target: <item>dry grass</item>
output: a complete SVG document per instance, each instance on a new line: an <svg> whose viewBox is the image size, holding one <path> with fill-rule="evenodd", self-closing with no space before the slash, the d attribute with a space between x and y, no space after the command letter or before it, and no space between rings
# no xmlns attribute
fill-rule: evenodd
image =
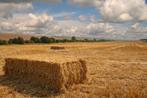
<svg viewBox="0 0 147 98"><path fill-rule="evenodd" d="M37 55L41 59L45 57L46 54L48 57L59 58L63 60L54 59L51 61L63 62L61 61L67 60L69 61L71 56L77 59L81 58L87 62L87 68L88 72L87 73L88 81L85 83L76 85L71 88L66 92L62 94L49 93L48 91L42 88L35 86L35 87L27 83L22 83L19 81L5 77L4 78L2 68L0 72L1 75L0 80L0 97L6 98L8 97L13 98L11 97L20 98L37 97L60 98L147 98L147 44L140 42L108 42L104 43L67 43L63 44L43 45L27 45L19 46L15 45L9 46L0 46L0 64L3 66L5 62L4 60L5 58L26 55ZM56 51L47 49L52 46L66 47L66 50ZM36 57L33 57L32 60ZM47 59L49 58L44 58Z"/></svg>

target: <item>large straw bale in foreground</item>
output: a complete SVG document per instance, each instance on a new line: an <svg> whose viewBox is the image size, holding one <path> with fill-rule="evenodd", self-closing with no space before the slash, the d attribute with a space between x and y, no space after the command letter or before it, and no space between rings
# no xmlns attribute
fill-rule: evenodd
<svg viewBox="0 0 147 98"><path fill-rule="evenodd" d="M36 84L43 87L47 87L49 89L59 91L65 90L69 87L70 87L74 84L82 83L86 78L86 76L87 70L85 61L81 60L64 62L59 63L57 62L49 62L49 59L48 61L32 60L21 58L8 58L6 59L5 70L5 74L9 76L10 78L14 78L19 79L24 81L28 81L34 84Z"/></svg>

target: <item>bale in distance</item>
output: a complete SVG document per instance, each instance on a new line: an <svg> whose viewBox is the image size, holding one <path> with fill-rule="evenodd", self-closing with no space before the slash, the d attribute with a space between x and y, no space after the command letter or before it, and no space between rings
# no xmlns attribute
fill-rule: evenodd
<svg viewBox="0 0 147 98"><path fill-rule="evenodd" d="M51 46L50 49L55 50L60 50L65 49L65 47L57 46Z"/></svg>

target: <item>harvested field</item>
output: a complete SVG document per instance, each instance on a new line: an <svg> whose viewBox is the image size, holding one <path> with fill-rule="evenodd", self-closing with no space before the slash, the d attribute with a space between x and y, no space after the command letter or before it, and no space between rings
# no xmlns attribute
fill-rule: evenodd
<svg viewBox="0 0 147 98"><path fill-rule="evenodd" d="M29 56L29 58L24 57L26 56L20 57L10 58L6 58L6 65L4 66L5 74L10 78L17 79L25 81L27 81L36 85L41 86L44 88L48 88L48 90L53 90L57 92L63 91L67 91L65 90L70 87L74 84L76 84L83 83L86 79L87 68L86 65L85 61L81 60L74 61L70 61L74 59L70 58L71 59L69 62L69 58L64 60L64 62L59 60L57 60L58 58L55 59L58 61L54 62L56 61L53 62L53 59L48 58L44 59L36 58L36 54L35 56ZM30 58L36 59L34 60L30 60Z"/></svg>
<svg viewBox="0 0 147 98"><path fill-rule="evenodd" d="M104 42L96 43L67 43L61 44L39 45L20 45L0 46L0 63L1 67L0 74L0 98L34 98L38 97L53 98L147 98L147 43L139 42L123 42ZM8 78L9 77L4 76L4 72L2 68L5 64L5 58L20 57L21 59L25 58L29 58L29 60L34 60L37 58L41 60L42 58L46 62L47 59L56 58L51 60L53 62L58 62L63 63L66 61L70 62L72 61L76 61L79 59L86 61L87 69L87 74L88 80L83 84L79 84L75 85L70 88L68 88L67 92L60 94L61 93L50 92L44 88L38 86L34 86L27 82L22 84L21 80ZM48 49L53 46L65 47L65 50L59 51Z"/></svg>

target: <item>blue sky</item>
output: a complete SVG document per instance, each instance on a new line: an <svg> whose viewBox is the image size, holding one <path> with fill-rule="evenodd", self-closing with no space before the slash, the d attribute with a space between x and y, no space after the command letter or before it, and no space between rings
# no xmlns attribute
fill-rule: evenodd
<svg viewBox="0 0 147 98"><path fill-rule="evenodd" d="M70 12L68 13L73 12L75 12L77 16L82 15L80 14L85 15L96 15L96 16L98 19L102 17L101 16L100 14L95 7L91 6L82 7L78 5L73 5L69 4L66 0L63 0L65 1L58 4L52 4L44 2L33 2L34 12L38 13L42 13L46 12L50 14L53 14L65 12ZM145 1L147 5L147 0L145 0Z"/></svg>
<svg viewBox="0 0 147 98"><path fill-rule="evenodd" d="M41 2L36 2L36 0L31 0L28 3L28 0L23 0L26 2L21 2L17 3L15 2L19 0L11 0L11 2L0 1L0 32L22 33L33 34L38 34L50 36L69 36L92 37L100 38L101 37L115 39L134 39L147 38L147 4L145 4L145 2L147 3L147 0L91 0L42 0L44 1L38 0L37 0Z"/></svg>
<svg viewBox="0 0 147 98"><path fill-rule="evenodd" d="M72 5L64 1L64 2L57 4L51 4L43 2L34 2L33 5L34 8L34 12L39 13L46 13L54 15L57 14L62 13L66 13L64 12L69 13L73 13L71 12L75 13L71 15L76 18L77 17L80 15L84 15L89 16L94 15L98 18L96 19L100 19L101 15L100 14L96 9L96 8L91 6L83 7L82 7L78 5Z"/></svg>
<svg viewBox="0 0 147 98"><path fill-rule="evenodd" d="M33 2L34 12L37 13L47 13L53 15L55 15L65 13L74 13L68 16L71 16L74 20L75 18L75 20L79 18L77 17L81 15L88 16L95 15L97 19L97 20L101 20L101 18L102 18L100 13L95 7L91 6L87 6L83 7L79 5L72 5L68 3L68 2L64 0L64 2L57 4L51 4L44 2ZM142 22L141 26L142 25L143 26L147 26L147 22ZM57 19L61 20L65 17L55 17L55 19ZM128 26L132 25L128 22L128 24L127 22ZM144 1L147 3L147 0Z"/></svg>

